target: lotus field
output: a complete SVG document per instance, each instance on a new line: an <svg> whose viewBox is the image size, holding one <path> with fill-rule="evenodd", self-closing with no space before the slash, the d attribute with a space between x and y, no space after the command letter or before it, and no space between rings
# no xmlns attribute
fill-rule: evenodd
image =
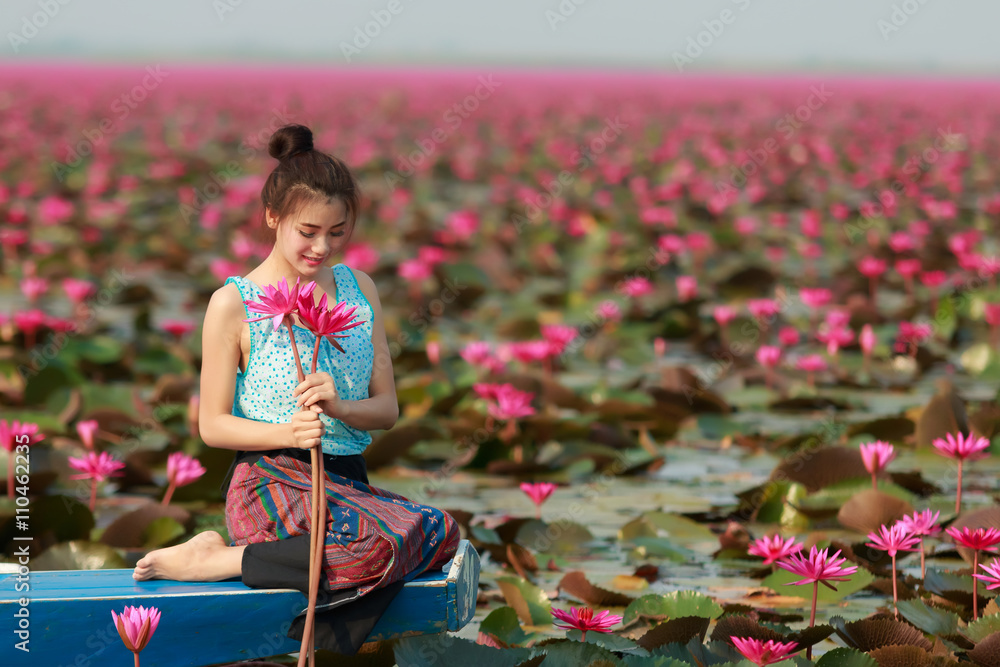
<svg viewBox="0 0 1000 667"><path fill-rule="evenodd" d="M234 452L205 446L197 430L202 322L208 298L230 275L244 275L267 255L259 192L274 163L266 141L281 124L305 123L316 131L316 147L345 159L363 183L362 214L341 262L371 275L379 289L401 412L393 429L375 432L366 456L373 484L452 512L484 560L476 619L456 636L412 637L377 646L363 664L436 665L905 665L1000 664L1000 451L1000 287L1000 84L979 82L834 77L734 78L570 71L203 68L152 64L130 67L17 66L0 71L0 402L1 568L17 572L17 536L31 535L30 570L132 567L144 553L211 529L226 534L220 487ZM172 619L157 613L130 623L120 665Z"/></svg>

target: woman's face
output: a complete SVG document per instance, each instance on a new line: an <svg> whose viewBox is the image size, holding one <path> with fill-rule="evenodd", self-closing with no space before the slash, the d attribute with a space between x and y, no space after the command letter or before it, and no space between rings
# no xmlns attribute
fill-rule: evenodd
<svg viewBox="0 0 1000 667"><path fill-rule="evenodd" d="M267 212L267 224L276 230L276 247L295 271L310 278L329 266L331 258L339 254L345 242L347 229L347 215L346 208L341 200L336 198L331 200L321 200L303 204L296 213L288 216L279 222Z"/></svg>

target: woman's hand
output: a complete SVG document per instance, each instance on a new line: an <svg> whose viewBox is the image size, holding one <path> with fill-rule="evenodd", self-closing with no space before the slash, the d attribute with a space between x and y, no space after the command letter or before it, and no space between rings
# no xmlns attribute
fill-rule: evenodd
<svg viewBox="0 0 1000 667"><path fill-rule="evenodd" d="M294 413L291 419L292 435L292 446L301 449L309 449L320 445L322 436L325 432L325 426L319 417L320 409L317 405L305 410L301 410Z"/></svg>
<svg viewBox="0 0 1000 667"><path fill-rule="evenodd" d="M339 419L342 402L337 392L332 378L328 373L318 372L307 375L303 381L293 391L293 396L297 397L297 405L299 409L315 405L319 407L321 411L331 418Z"/></svg>

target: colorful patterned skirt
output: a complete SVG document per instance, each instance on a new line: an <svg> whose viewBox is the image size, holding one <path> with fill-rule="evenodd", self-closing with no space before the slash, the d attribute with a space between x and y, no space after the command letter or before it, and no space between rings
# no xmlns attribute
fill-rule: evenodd
<svg viewBox="0 0 1000 667"><path fill-rule="evenodd" d="M455 555L459 540L459 530L454 518L441 510L411 502L399 495L364 483L328 473L326 485L327 513L324 573L331 590L354 589L361 595L396 581L407 581L432 568L443 566ZM227 527L230 537L236 545L274 541L309 534L311 529L311 464L280 453L276 457L263 456L254 463L241 462L236 465L227 495L226 510Z"/></svg>

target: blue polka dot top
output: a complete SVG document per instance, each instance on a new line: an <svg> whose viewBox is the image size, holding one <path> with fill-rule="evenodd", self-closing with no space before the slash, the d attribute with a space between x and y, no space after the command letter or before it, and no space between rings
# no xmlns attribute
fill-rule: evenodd
<svg viewBox="0 0 1000 667"><path fill-rule="evenodd" d="M292 392L299 383L287 325L274 329L272 319L250 322L250 353L245 374L237 367L235 394L231 413L235 416L271 423L289 423L297 407ZM332 307L339 300L356 307L353 321L363 321L361 325L344 332L348 336L336 339L345 352L340 352L325 338L321 340L317 370L330 373L339 397L345 400L359 400L367 398L374 358L372 341L373 315L372 307L359 287L351 269L339 262L333 268L336 291L327 304ZM322 441L322 452L333 455L361 454L372 440L369 431L357 429L321 413L320 420L326 425ZM307 329L293 324L303 370L308 374L312 360L316 337ZM241 276L229 276L224 284L235 282L243 300L256 300L263 291L258 285ZM246 318L259 317L256 313L249 312L244 304Z"/></svg>

